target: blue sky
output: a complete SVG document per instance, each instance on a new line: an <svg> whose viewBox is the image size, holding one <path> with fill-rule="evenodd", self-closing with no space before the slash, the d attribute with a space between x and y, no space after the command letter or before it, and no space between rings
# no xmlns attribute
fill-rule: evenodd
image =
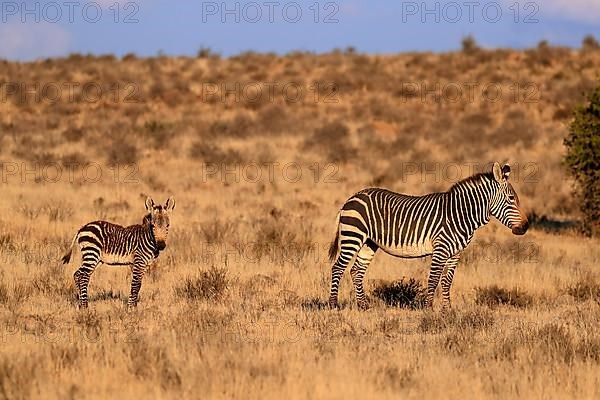
<svg viewBox="0 0 600 400"><path fill-rule="evenodd" d="M29 60L54 56L64 56L74 52L100 54L112 53L121 56L130 52L143 56L154 56L160 51L169 55L195 55L200 47L207 47L226 56L249 50L282 53L298 50L321 52L352 46L363 52L384 53L411 51L448 51L459 48L461 38L471 33L483 47L533 47L543 38L554 44L579 47L585 34L592 34L600 41L600 0L539 0L534 2L514 0L478 1L395 1L391 0L305 1L270 0L248 1L187 1L139 0L133 2L113 0L75 1L66 0L46 1L17 1L0 1L0 57L15 60Z"/></svg>

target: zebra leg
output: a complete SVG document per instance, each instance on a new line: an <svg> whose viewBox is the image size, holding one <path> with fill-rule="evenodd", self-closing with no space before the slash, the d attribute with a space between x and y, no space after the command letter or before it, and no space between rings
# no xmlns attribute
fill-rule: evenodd
<svg viewBox="0 0 600 400"><path fill-rule="evenodd" d="M332 267L331 289L330 293L329 304L331 308L338 308L338 292L341 279L345 270L360 248L361 248L365 240L362 240L356 248L353 242L350 246L345 246L345 242L342 242L341 252Z"/></svg>
<svg viewBox="0 0 600 400"><path fill-rule="evenodd" d="M363 285L363 279L369 264L371 262L378 247L374 242L368 240L358 253L355 261L350 271L355 287L357 301L359 309L364 310L368 309L368 304L365 295Z"/></svg>
<svg viewBox="0 0 600 400"><path fill-rule="evenodd" d="M436 290L440 280L441 275L445 266L445 263L448 257L444 256L442 252L436 252L434 248L431 266L428 279L427 292L425 304L425 308L433 308L433 301Z"/></svg>
<svg viewBox="0 0 600 400"><path fill-rule="evenodd" d="M446 270L441 283L442 287L443 303L443 308L447 309L451 308L450 295L450 290L455 270L457 266L460 257L459 253L448 259L445 264Z"/></svg>
<svg viewBox="0 0 600 400"><path fill-rule="evenodd" d="M79 303L80 308L88 308L88 287L90 278L100 261L100 256L98 250L95 248L82 248L82 265L74 274L74 279L76 287L78 291Z"/></svg>
<svg viewBox="0 0 600 400"><path fill-rule="evenodd" d="M143 276L146 270L146 263L138 260L134 262L132 269L132 277L131 290L130 295L128 301L128 308L137 307L138 299L139 292L141 288Z"/></svg>

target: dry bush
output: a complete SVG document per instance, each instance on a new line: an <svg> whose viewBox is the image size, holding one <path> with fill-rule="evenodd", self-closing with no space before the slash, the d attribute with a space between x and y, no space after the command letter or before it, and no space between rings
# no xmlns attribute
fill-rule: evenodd
<svg viewBox="0 0 600 400"><path fill-rule="evenodd" d="M188 277L183 280L183 284L175 288L175 294L179 297L188 300L220 300L226 293L231 283L231 281L225 268L218 268L213 266L207 271L201 271L200 275L195 277Z"/></svg>
<svg viewBox="0 0 600 400"><path fill-rule="evenodd" d="M72 127L73 126L69 127L63 131L62 136L67 142L77 142L83 138L85 134L83 129L82 128Z"/></svg>
<svg viewBox="0 0 600 400"><path fill-rule="evenodd" d="M502 288L497 285L493 285L485 287L479 287L475 288L475 293L476 295L475 300L476 304L489 306L490 307L496 307L500 305L506 305L521 308L530 306L533 302L533 297L525 292L521 289L517 288L508 289Z"/></svg>
<svg viewBox="0 0 600 400"><path fill-rule="evenodd" d="M204 238L207 244L216 244L221 243L228 237L232 235L235 230L236 226L235 222L231 220L224 220L220 218L216 217L206 221L202 222L200 228Z"/></svg>
<svg viewBox="0 0 600 400"><path fill-rule="evenodd" d="M240 112L230 119L219 119L212 123L209 128L209 133L212 137L221 138L225 137L242 138L246 138L255 132L255 123L252 118L245 113Z"/></svg>
<svg viewBox="0 0 600 400"><path fill-rule="evenodd" d="M372 295L382 300L387 305L393 307L416 309L422 308L424 306L426 295L426 289L421 282L416 280L413 278L408 279L402 278L403 279L390 282L384 281L377 282L372 292Z"/></svg>
<svg viewBox="0 0 600 400"><path fill-rule="evenodd" d="M287 108L277 104L272 104L262 108L258 114L256 123L257 125L256 129L259 134L266 134L277 135L289 131L294 132L294 120L292 115L287 112Z"/></svg>
<svg viewBox="0 0 600 400"><path fill-rule="evenodd" d="M68 170L73 170L80 169L85 166L89 164L89 162L85 155L79 152L72 152L65 155L61 157L61 164L65 167L70 169Z"/></svg>
<svg viewBox="0 0 600 400"><path fill-rule="evenodd" d="M215 164L220 167L242 163L243 159L242 155L238 151L230 149L224 150L217 146L216 144L202 140L200 140L193 143L189 151L189 154L191 158L202 161L208 164Z"/></svg>
<svg viewBox="0 0 600 400"><path fill-rule="evenodd" d="M107 163L112 166L125 166L132 165L136 164L139 158L139 153L137 148L134 144L124 141L119 141L115 140L110 146L107 150Z"/></svg>
<svg viewBox="0 0 600 400"><path fill-rule="evenodd" d="M327 123L315 130L312 136L306 139L304 143L303 148L307 150L320 152L327 156L329 162L347 162L356 156L357 152L355 148L350 143L350 131L346 124L340 121L336 121Z"/></svg>
<svg viewBox="0 0 600 400"><path fill-rule="evenodd" d="M145 122L143 128L139 129L144 142L148 142L148 138L152 146L156 149L164 148L175 135L176 133L175 128L170 124L155 120Z"/></svg>

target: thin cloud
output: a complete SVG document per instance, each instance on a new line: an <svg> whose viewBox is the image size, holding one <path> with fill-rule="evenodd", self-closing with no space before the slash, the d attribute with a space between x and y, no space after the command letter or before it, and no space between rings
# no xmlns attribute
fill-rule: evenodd
<svg viewBox="0 0 600 400"><path fill-rule="evenodd" d="M68 51L72 42L70 33L58 24L44 23L8 23L10 24L0 25L0 57L8 59L31 59L65 55Z"/></svg>
<svg viewBox="0 0 600 400"><path fill-rule="evenodd" d="M546 16L562 19L568 19L576 21L594 22L597 23L600 19L600 1L596 0L542 0L533 2L539 9L534 17L540 19ZM534 10L527 2L519 3L523 15L534 12ZM509 6L515 3L513 0L505 0L505 4ZM524 9L527 5L528 9Z"/></svg>

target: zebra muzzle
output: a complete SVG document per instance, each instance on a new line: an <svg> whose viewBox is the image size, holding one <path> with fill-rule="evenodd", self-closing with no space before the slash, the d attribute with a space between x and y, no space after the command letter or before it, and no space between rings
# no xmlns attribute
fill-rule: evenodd
<svg viewBox="0 0 600 400"><path fill-rule="evenodd" d="M156 242L157 244L157 248L161 251L165 249L166 247L166 242L164 240L160 240Z"/></svg>
<svg viewBox="0 0 600 400"><path fill-rule="evenodd" d="M512 233L516 235L524 235L528 229L529 223L528 225L528 221L525 221L525 222L512 228Z"/></svg>

